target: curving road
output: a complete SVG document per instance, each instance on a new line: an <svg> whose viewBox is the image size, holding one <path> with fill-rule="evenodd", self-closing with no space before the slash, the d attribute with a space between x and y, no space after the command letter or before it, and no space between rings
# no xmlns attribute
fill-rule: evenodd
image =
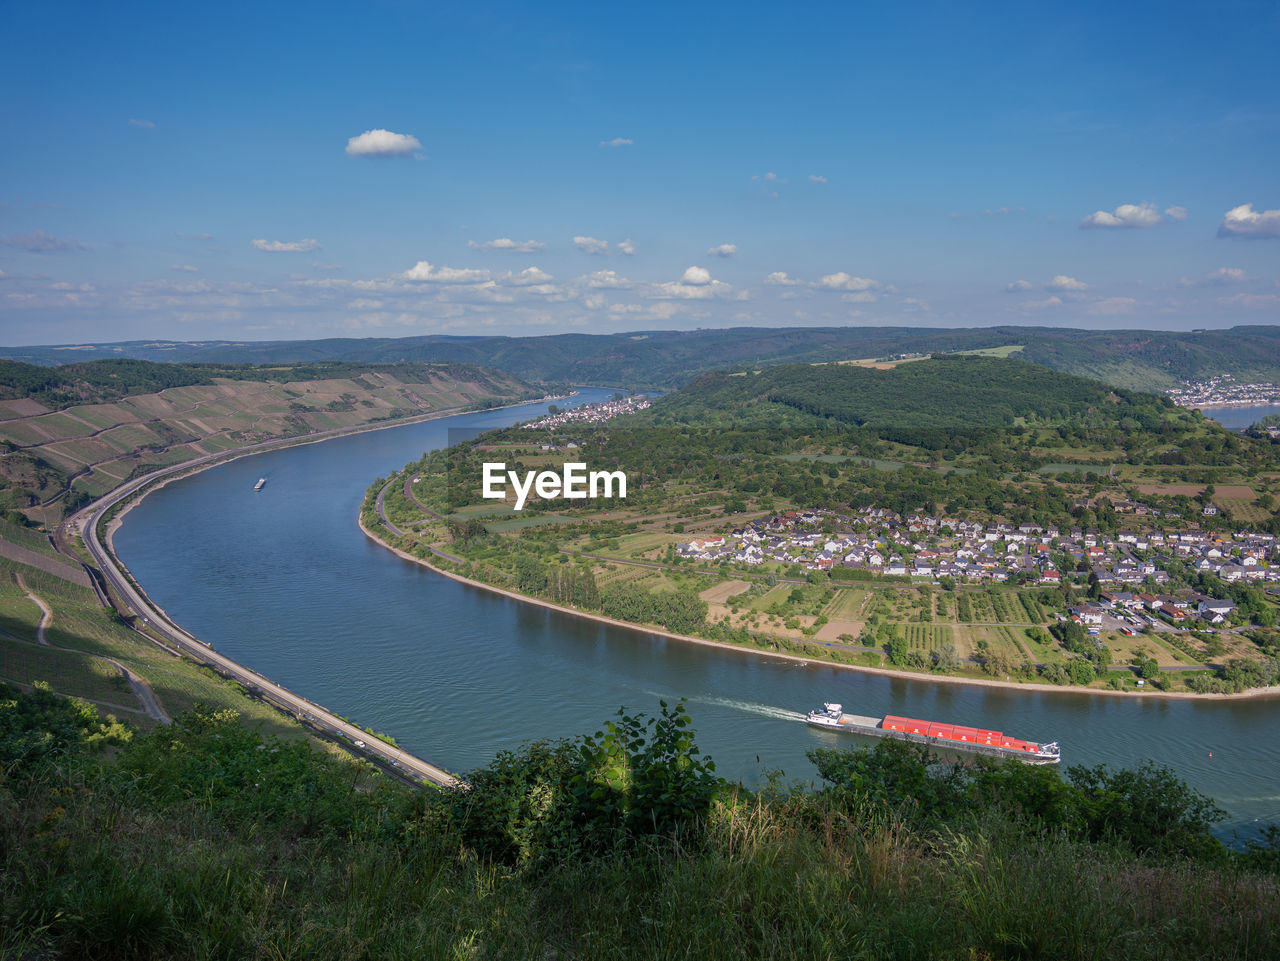
<svg viewBox="0 0 1280 961"><path fill-rule="evenodd" d="M292 692L213 649L176 625L137 588L99 538L98 528L107 511L159 477L188 469L202 461L196 460L151 474L122 486L76 514L73 519L82 532L85 545L107 581L120 599L153 633L194 660L212 667L219 673L240 683L254 695L284 709L325 735L343 741L344 748L381 764L388 772L411 782L426 782L445 787L459 786L465 783L448 772L412 754L382 741L317 704Z"/></svg>

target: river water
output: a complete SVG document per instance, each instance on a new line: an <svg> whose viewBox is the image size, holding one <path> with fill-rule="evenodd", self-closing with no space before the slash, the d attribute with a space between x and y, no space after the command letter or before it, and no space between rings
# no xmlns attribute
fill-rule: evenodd
<svg viewBox="0 0 1280 961"><path fill-rule="evenodd" d="M450 770L465 772L524 742L593 732L622 706L655 714L659 699L687 698L701 750L715 759L719 774L754 785L775 770L789 778L812 778L807 749L849 743L849 737L807 728L802 713L829 700L863 715L895 714L966 723L1063 744L1064 764L1133 766L1147 759L1163 762L1229 812L1229 825L1247 835L1258 821L1280 821L1280 699L1204 702L1025 692L872 676L823 666L782 663L758 655L700 649L649 634L597 624L462 585L398 558L369 541L356 526L358 506L370 481L445 443L448 430L499 427L546 411L543 403L392 428L244 458L170 484L152 494L128 514L114 539L117 552L146 590L181 626L243 663L338 713L396 737L402 746ZM571 403L605 399L612 391L586 388ZM251 488L264 475L268 484L257 494Z"/></svg>

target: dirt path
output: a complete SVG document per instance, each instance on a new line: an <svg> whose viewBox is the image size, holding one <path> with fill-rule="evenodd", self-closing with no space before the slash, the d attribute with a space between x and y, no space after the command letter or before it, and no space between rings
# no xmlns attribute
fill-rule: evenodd
<svg viewBox="0 0 1280 961"><path fill-rule="evenodd" d="M46 602L27 587L21 575L17 573L16 579L19 586L26 594L41 610L42 616L36 631L36 643L54 650L97 658L113 666L128 682L144 713L161 724L171 723L170 717L163 710L148 683L117 661L109 657L74 650L51 644L46 637L47 629L52 622L53 614Z"/></svg>

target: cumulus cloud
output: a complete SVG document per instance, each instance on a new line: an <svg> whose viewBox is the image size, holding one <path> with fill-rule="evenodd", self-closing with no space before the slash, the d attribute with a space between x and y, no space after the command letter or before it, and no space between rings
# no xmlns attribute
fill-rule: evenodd
<svg viewBox="0 0 1280 961"><path fill-rule="evenodd" d="M1057 296L1052 296L1043 300L1035 301L1025 301L1019 304L1019 307L1025 310L1038 310L1059 307L1063 306L1063 300Z"/></svg>
<svg viewBox="0 0 1280 961"><path fill-rule="evenodd" d="M817 285L824 289L857 292L870 290L879 288L879 283L870 279L852 276L845 272L838 273L822 276Z"/></svg>
<svg viewBox="0 0 1280 961"><path fill-rule="evenodd" d="M277 241L268 241L264 239L255 239L251 241L251 246L258 250L268 252L307 252L321 249L320 243L314 239L308 238L298 241L287 242Z"/></svg>
<svg viewBox="0 0 1280 961"><path fill-rule="evenodd" d="M810 174L807 179L810 183L822 185L828 183L828 178L824 176L815 174Z"/></svg>
<svg viewBox="0 0 1280 961"><path fill-rule="evenodd" d="M781 271L777 271L769 274L765 279L765 283L769 285L780 286L799 286L804 285L802 281L791 277L785 272Z"/></svg>
<svg viewBox="0 0 1280 961"><path fill-rule="evenodd" d="M1032 284L1024 280L1019 279L1009 283L1005 286L1005 291L1011 293L1025 291L1032 289Z"/></svg>
<svg viewBox="0 0 1280 961"><path fill-rule="evenodd" d="M1114 229L1119 228L1143 228L1155 226L1164 222L1155 205L1151 203L1141 204L1122 204L1112 212L1099 210L1081 220L1080 227L1085 229L1094 228Z"/></svg>
<svg viewBox="0 0 1280 961"><path fill-rule="evenodd" d="M1217 232L1219 237L1240 237L1248 239L1280 239L1280 209L1260 211L1254 211L1252 203L1245 203L1226 212Z"/></svg>
<svg viewBox="0 0 1280 961"><path fill-rule="evenodd" d="M1110 316L1133 313L1137 301L1132 297L1110 297L1098 301L1092 304L1086 309L1090 315Z"/></svg>
<svg viewBox="0 0 1280 961"><path fill-rule="evenodd" d="M1230 267L1220 267L1198 279L1191 279L1184 276L1179 281L1179 286L1187 287L1198 286L1221 286L1245 282L1249 279L1246 273L1242 268Z"/></svg>
<svg viewBox="0 0 1280 961"><path fill-rule="evenodd" d="M380 128L368 130L357 136L349 138L345 150L349 156L404 156L421 149L422 145L415 136L396 133Z"/></svg>
<svg viewBox="0 0 1280 961"><path fill-rule="evenodd" d="M174 264L170 269L174 271L194 273L199 272L199 268L197 266L186 264Z"/></svg>
<svg viewBox="0 0 1280 961"><path fill-rule="evenodd" d="M1244 307L1254 309L1266 308L1271 310L1280 306L1280 295L1274 294L1263 294L1240 293L1227 297L1219 298L1218 302L1223 305Z"/></svg>
<svg viewBox="0 0 1280 961"><path fill-rule="evenodd" d="M498 278L499 282L509 286L527 286L548 284L554 277L534 265L518 273L505 273Z"/></svg>
<svg viewBox="0 0 1280 961"><path fill-rule="evenodd" d="M129 125L140 128L147 129L152 129L156 126L154 122L148 120L136 118L130 118L128 121Z"/></svg>
<svg viewBox="0 0 1280 961"><path fill-rule="evenodd" d="M1164 212L1166 217L1177 222L1182 222L1186 220L1188 215L1185 207L1174 205L1167 208Z"/></svg>
<svg viewBox="0 0 1280 961"><path fill-rule="evenodd" d="M414 266L399 276L407 281L443 284L470 284L483 283L490 280L490 274L488 270L457 268L433 265L427 261L419 261Z"/></svg>
<svg viewBox="0 0 1280 961"><path fill-rule="evenodd" d="M711 247L706 253L710 256L714 256L722 258L730 258L736 255L737 251L736 245L727 243Z"/></svg>
<svg viewBox="0 0 1280 961"><path fill-rule="evenodd" d="M601 147L618 148L618 147L629 146L633 144L633 140L628 138L616 137L611 140L603 141L599 142Z"/></svg>
<svg viewBox="0 0 1280 961"><path fill-rule="evenodd" d="M585 281L587 286L593 288L623 288L631 286L630 280L619 276L614 270L600 270L587 275Z"/></svg>
<svg viewBox="0 0 1280 961"><path fill-rule="evenodd" d="M573 239L573 245L578 249L584 252L595 255L600 255L607 254L608 250L608 242L592 237L586 236L575 236Z"/></svg>
<svg viewBox="0 0 1280 961"><path fill-rule="evenodd" d="M622 254L628 256L632 256L636 253L636 248L630 237L620 242L616 245L618 251Z"/></svg>
<svg viewBox="0 0 1280 961"><path fill-rule="evenodd" d="M493 251L504 251L524 253L534 253L545 249L545 244L536 240L518 241L508 238L499 238L478 244L474 241L468 241L468 246L477 249Z"/></svg>
<svg viewBox="0 0 1280 961"><path fill-rule="evenodd" d="M708 270L704 268L696 266L690 266L684 272L682 276L681 282L685 284L699 286L711 283L711 276Z"/></svg>
<svg viewBox="0 0 1280 961"><path fill-rule="evenodd" d="M0 245L11 247L35 253L51 253L90 249L73 238L60 239L50 235L41 230L36 230L29 233L8 236L0 239Z"/></svg>
<svg viewBox="0 0 1280 961"><path fill-rule="evenodd" d="M1052 278L1045 286L1046 290L1076 292L1087 290L1089 286L1088 284L1075 278L1065 275L1060 274Z"/></svg>

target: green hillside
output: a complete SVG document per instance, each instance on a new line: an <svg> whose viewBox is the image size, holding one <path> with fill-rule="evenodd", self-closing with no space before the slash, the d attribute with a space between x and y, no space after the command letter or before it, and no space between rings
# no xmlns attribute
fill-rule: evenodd
<svg viewBox="0 0 1280 961"><path fill-rule="evenodd" d="M653 422L672 424L731 424L736 427L861 427L883 438L931 448L957 445L1001 429L1029 424L1052 425L1095 420L1112 428L1165 433L1174 422L1188 428L1198 421L1197 415L1180 411L1165 398L1137 392L1113 389L1097 381L1051 371L1020 360L983 356L953 356L918 361L884 369L850 365L782 365L749 372L704 374L683 389L659 400L648 415Z"/></svg>

